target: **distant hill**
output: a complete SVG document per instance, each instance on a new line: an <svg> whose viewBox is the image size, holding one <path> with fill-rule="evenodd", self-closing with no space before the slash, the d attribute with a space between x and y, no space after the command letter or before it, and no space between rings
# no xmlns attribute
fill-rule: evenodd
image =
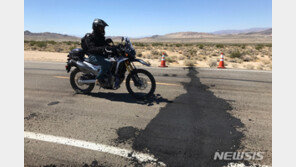
<svg viewBox="0 0 296 167"><path fill-rule="evenodd" d="M221 34L219 35L224 34L235 34L250 33L263 31L271 28L249 28L251 29L236 30L223 30L212 32L212 34Z"/></svg>
<svg viewBox="0 0 296 167"><path fill-rule="evenodd" d="M272 43L272 30L270 29L265 29L262 31L258 31L246 33L232 34L215 34L211 33L189 32L181 32L173 33L162 35L155 35L151 37L142 38L138 38L132 39L133 41L140 42L168 42L195 43Z"/></svg>
<svg viewBox="0 0 296 167"><path fill-rule="evenodd" d="M196 43L272 43L272 28L265 29L267 28L251 28L253 29L241 30L229 30L217 31L213 33L191 32L179 32L171 33L163 35L154 35L149 37L137 38L130 38L134 42L174 42L191 43L195 42ZM29 31L25 31L24 36L25 40L35 40L42 41L46 40L63 41L80 41L81 38L73 36L55 33L46 32L44 33L33 33ZM116 42L120 41L121 37L117 36L108 36Z"/></svg>
<svg viewBox="0 0 296 167"><path fill-rule="evenodd" d="M43 41L47 41L51 40L56 41L80 41L81 38L73 36L61 34L55 33L46 32L42 33L33 33L27 30L28 31L24 31L24 39L27 40Z"/></svg>
<svg viewBox="0 0 296 167"><path fill-rule="evenodd" d="M193 32L175 32L177 33L172 33L161 36L157 36L159 37L172 38L200 38L213 36L215 35L207 33Z"/></svg>
<svg viewBox="0 0 296 167"><path fill-rule="evenodd" d="M270 35L271 37L272 33L272 28L269 28L271 29L267 29L262 31L257 32L253 32L245 33L247 35Z"/></svg>

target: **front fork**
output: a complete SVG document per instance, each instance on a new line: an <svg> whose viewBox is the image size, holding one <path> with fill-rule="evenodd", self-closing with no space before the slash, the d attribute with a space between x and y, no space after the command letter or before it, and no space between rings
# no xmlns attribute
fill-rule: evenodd
<svg viewBox="0 0 296 167"><path fill-rule="evenodd" d="M135 69L136 69L135 65L129 61L125 61L126 68L131 75L131 72ZM137 74L133 75L131 77L133 81L135 86L141 86L141 81Z"/></svg>

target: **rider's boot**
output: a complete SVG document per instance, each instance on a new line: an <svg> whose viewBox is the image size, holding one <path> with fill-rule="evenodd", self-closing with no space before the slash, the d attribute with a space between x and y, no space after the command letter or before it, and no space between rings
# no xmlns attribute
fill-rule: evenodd
<svg viewBox="0 0 296 167"><path fill-rule="evenodd" d="M99 78L101 79L96 79L96 80L95 84L100 86L101 87L105 86L105 82L104 78Z"/></svg>
<svg viewBox="0 0 296 167"><path fill-rule="evenodd" d="M120 80L118 76L116 76L115 80L114 89L118 89L120 86Z"/></svg>

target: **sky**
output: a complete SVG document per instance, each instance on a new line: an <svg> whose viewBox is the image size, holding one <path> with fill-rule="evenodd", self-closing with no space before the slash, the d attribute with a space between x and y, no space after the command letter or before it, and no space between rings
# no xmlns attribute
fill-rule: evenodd
<svg viewBox="0 0 296 167"><path fill-rule="evenodd" d="M80 37L87 33L92 31L92 23L95 18L103 19L109 26L105 28L107 36L118 36L141 37L156 35L163 35L168 33L189 31L200 32L212 32L222 30L245 29L257 27L264 28L272 27L272 0L178 0L107 0L24 0L24 30L28 30L32 32L52 32L73 35Z"/></svg>

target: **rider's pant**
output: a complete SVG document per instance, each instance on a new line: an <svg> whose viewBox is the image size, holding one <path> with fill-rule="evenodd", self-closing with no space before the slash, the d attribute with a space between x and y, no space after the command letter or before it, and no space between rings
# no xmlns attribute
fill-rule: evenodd
<svg viewBox="0 0 296 167"><path fill-rule="evenodd" d="M97 79L101 80L102 79L103 79L106 74L107 76L111 67L111 62L107 61L103 56L97 55L89 55L89 62L92 64L96 65L100 65L101 67L101 69L98 74L96 78Z"/></svg>

